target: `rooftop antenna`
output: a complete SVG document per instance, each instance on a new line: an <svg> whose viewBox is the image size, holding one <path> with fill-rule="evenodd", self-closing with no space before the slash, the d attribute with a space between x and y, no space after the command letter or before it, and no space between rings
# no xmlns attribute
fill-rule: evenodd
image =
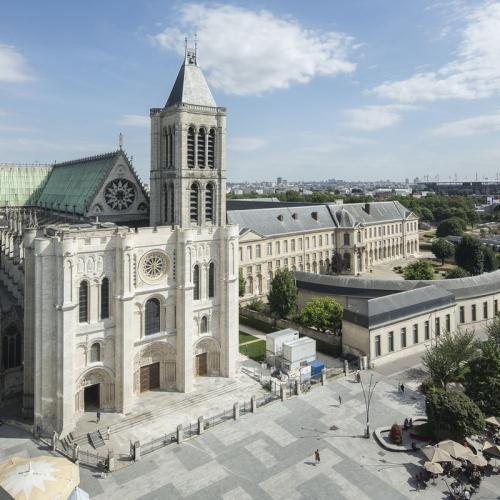
<svg viewBox="0 0 500 500"><path fill-rule="evenodd" d="M120 131L119 136L119 150L122 150L123 148L123 135Z"/></svg>
<svg viewBox="0 0 500 500"><path fill-rule="evenodd" d="M187 48L188 40L187 36L185 36L185 60L187 57Z"/></svg>

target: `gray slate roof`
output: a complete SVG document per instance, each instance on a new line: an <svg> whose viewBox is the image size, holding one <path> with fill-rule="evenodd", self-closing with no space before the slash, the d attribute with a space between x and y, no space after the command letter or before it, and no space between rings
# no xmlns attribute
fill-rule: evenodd
<svg viewBox="0 0 500 500"><path fill-rule="evenodd" d="M196 64L185 61L181 67L165 107L183 103L188 104L199 105L211 107L216 107L216 104L200 67Z"/></svg>
<svg viewBox="0 0 500 500"><path fill-rule="evenodd" d="M388 201L384 202L357 203L337 205L329 205L330 210L337 226L342 227L353 227L357 224L372 224L389 221L400 221L407 218L412 212L406 208L398 201Z"/></svg>
<svg viewBox="0 0 500 500"><path fill-rule="evenodd" d="M243 210L233 210L227 212L227 219L229 224L239 225L240 230L240 234L249 229L263 236L270 236L328 229L335 227L330 213L326 205L317 205L315 206L305 206ZM317 219L313 218L313 213L317 213Z"/></svg>
<svg viewBox="0 0 500 500"><path fill-rule="evenodd" d="M376 298L352 305L345 309L344 314L344 320L369 328L373 328L401 320L401 319L415 316L420 314L437 310L454 305L455 303L455 295L449 291L437 286L432 285L421 288L418 288L394 294Z"/></svg>
<svg viewBox="0 0 500 500"><path fill-rule="evenodd" d="M494 293L500 293L500 269L493 272L471 277L445 280L382 280L349 276L337 276L298 272L294 273L298 287L331 295L344 295L363 298L374 298L424 287L435 286L453 293L457 299L462 299L479 297Z"/></svg>

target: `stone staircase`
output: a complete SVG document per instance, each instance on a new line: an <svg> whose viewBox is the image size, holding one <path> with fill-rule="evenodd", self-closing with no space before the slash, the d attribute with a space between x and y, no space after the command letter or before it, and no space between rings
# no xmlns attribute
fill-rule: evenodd
<svg viewBox="0 0 500 500"><path fill-rule="evenodd" d="M109 426L111 434L119 433L167 415L173 414L201 403L206 403L220 396L239 390L242 387L240 382L234 380L223 386L205 394L190 396L184 399L153 410L140 413L126 417L115 424ZM88 433L75 436L71 432L66 438L68 445L72 448L75 443L81 446L83 445L92 444Z"/></svg>

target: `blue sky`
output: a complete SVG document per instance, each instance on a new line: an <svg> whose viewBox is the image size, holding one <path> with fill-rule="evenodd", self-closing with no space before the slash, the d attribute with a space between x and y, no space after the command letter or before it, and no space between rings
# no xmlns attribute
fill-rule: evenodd
<svg viewBox="0 0 500 500"><path fill-rule="evenodd" d="M118 133L123 132L125 147L144 181L149 181L149 108L163 106L181 64L184 36L199 33L199 59L218 104L228 107L228 173L230 181L273 180L278 176L294 180L316 180L334 178L353 180L401 179L427 175L431 177L497 177L500 166L500 1L360 0L292 0L221 2L173 2L156 0L15 2L1 0L0 31L0 162L43 162L62 161L117 149Z"/></svg>

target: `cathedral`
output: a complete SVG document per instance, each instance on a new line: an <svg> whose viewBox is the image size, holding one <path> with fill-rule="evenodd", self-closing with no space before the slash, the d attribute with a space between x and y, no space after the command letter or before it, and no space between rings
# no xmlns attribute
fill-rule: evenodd
<svg viewBox="0 0 500 500"><path fill-rule="evenodd" d="M164 107L151 109L151 149L150 194L149 198L124 151L50 165L0 165L0 323L2 358L0 377L0 398L22 391L22 412L45 432L70 433L84 411L128 412L144 391L155 390L191 392L196 376L234 377L238 350L238 227L226 223L226 167L225 163L226 109L217 106L197 61L196 49L186 49L185 59Z"/></svg>

